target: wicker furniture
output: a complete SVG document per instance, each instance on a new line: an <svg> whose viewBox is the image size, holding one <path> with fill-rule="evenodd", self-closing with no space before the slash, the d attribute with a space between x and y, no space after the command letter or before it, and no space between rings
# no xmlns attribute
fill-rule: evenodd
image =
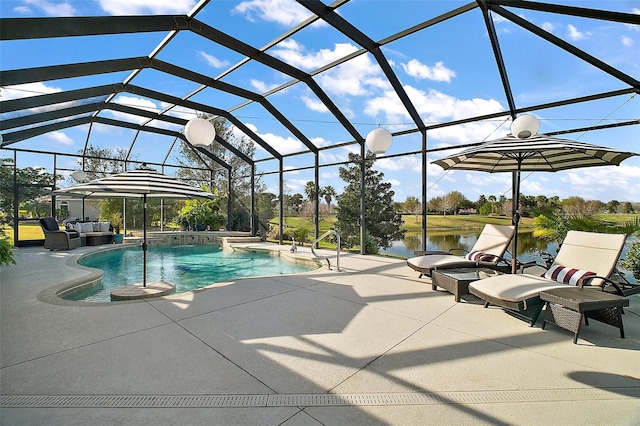
<svg viewBox="0 0 640 426"><path fill-rule="evenodd" d="M480 279L485 278L499 274L501 272L486 268L460 268L458 269L452 269L434 270L432 273L432 288L435 292L439 286L444 289L453 294L456 302L460 301L461 296L469 294L469 283Z"/></svg>
<svg viewBox="0 0 640 426"><path fill-rule="evenodd" d="M407 260L407 265L420 273L421 278L423 275L430 276L433 270L447 268L484 267L482 266L496 267L503 259L502 257L506 251L514 233L515 227L486 224L473 247L469 252L470 256L458 256L451 253L454 250L465 250L461 249L451 249L450 253L440 254L428 254L411 258ZM505 271L510 270L509 264L503 261Z"/></svg>
<svg viewBox="0 0 640 426"><path fill-rule="evenodd" d="M100 232L92 232L90 233L86 233L86 246L95 246L105 244L111 244L113 241L113 232L106 233Z"/></svg>
<svg viewBox="0 0 640 426"><path fill-rule="evenodd" d="M44 248L52 250L68 250L76 248L81 245L81 241L80 234L75 231L60 230L57 223L53 217L39 218L39 223L44 232L45 238Z"/></svg>
<svg viewBox="0 0 640 426"><path fill-rule="evenodd" d="M542 328L544 329L547 321L567 330L574 332L573 344L577 342L583 318L585 319L585 324L588 325L588 318L619 328L621 338L625 338L622 317L622 308L629 306L629 299L594 289L586 288L568 287L541 291L540 296L541 300L547 303Z"/></svg>
<svg viewBox="0 0 640 426"><path fill-rule="evenodd" d="M565 238L550 270L559 266L589 271L596 274L579 281L575 285L584 285L602 287L610 284L615 288L616 284L606 278L613 273L626 239L626 234L608 234L577 231L569 231ZM485 307L495 305L516 312L529 319L531 327L535 324L544 306L545 302L540 299L540 292L558 288L571 287L567 284L553 279L526 273L521 274L507 274L476 281L469 284L469 292L474 295L486 301Z"/></svg>

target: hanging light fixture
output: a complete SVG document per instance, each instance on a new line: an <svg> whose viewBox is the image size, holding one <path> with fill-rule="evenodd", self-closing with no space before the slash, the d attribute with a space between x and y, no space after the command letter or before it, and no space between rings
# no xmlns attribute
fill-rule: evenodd
<svg viewBox="0 0 640 426"><path fill-rule="evenodd" d="M71 173L71 177L78 182L83 183L87 182L89 179L88 175L82 170L77 170Z"/></svg>
<svg viewBox="0 0 640 426"><path fill-rule="evenodd" d="M525 139L530 137L536 134L540 128L540 124L538 119L535 116L528 114L518 116L512 123L511 126L511 134L521 139Z"/></svg>
<svg viewBox="0 0 640 426"><path fill-rule="evenodd" d="M365 141L367 146L370 151L377 155L380 154L384 154L392 144L392 136L390 132L385 129L381 128L377 128L369 133L366 137Z"/></svg>
<svg viewBox="0 0 640 426"><path fill-rule="evenodd" d="M184 130L184 134L189 143L197 147L205 147L210 145L215 138L216 133L213 124L208 120L201 118L195 118L188 121Z"/></svg>

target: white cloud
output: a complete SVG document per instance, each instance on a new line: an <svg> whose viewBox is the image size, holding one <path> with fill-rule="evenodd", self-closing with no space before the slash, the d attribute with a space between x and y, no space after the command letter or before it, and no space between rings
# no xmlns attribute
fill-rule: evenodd
<svg viewBox="0 0 640 426"><path fill-rule="evenodd" d="M1 98L3 101L17 99L41 95L45 94L61 92L61 88L48 86L40 81L35 83L32 83L2 87L1 92Z"/></svg>
<svg viewBox="0 0 640 426"><path fill-rule="evenodd" d="M59 144L68 146L73 145L74 141L64 133L60 131L55 131L53 132L47 133L46 136L47 137L52 140Z"/></svg>
<svg viewBox="0 0 640 426"><path fill-rule="evenodd" d="M541 28L550 33L553 33L554 27L555 26L551 23L547 21L546 21L541 24Z"/></svg>
<svg viewBox="0 0 640 426"><path fill-rule="evenodd" d="M421 173L422 167L421 159L412 155L407 157L384 158L376 160L375 167L380 169L392 171L410 171L414 172Z"/></svg>
<svg viewBox="0 0 640 426"><path fill-rule="evenodd" d="M149 111L156 113L158 113L162 110L153 102L147 99L136 97L121 95L114 100L114 103ZM108 111L114 118L136 123L137 125L147 121L147 117L138 116L120 112L118 111Z"/></svg>
<svg viewBox="0 0 640 426"><path fill-rule="evenodd" d="M561 185L567 190L563 195L564 197L573 196L578 196L588 200L597 199L607 201L614 199L621 201L637 201L636 194L640 193L640 167L630 166L623 164L619 166L596 167L565 172L560 177L560 181L565 185Z"/></svg>
<svg viewBox="0 0 640 426"><path fill-rule="evenodd" d="M292 0L252 0L242 2L233 9L233 12L243 15L246 19L252 22L263 20L269 22L274 22L286 26L296 25L312 15L309 11Z"/></svg>
<svg viewBox="0 0 640 426"><path fill-rule="evenodd" d="M423 119L427 123L435 123L504 111L502 106L497 100L476 98L470 99L459 99L436 90L422 91L406 84L405 90ZM388 90L383 95L372 98L366 101L364 112L371 117L384 116L387 123L397 123L406 122L410 117L394 90ZM437 129L429 132L429 137L438 140L445 140L462 143L478 141L478 135L493 135L497 127L495 122L476 122L463 125Z"/></svg>
<svg viewBox="0 0 640 426"><path fill-rule="evenodd" d="M621 39L623 46L628 47L632 47L634 44L634 40L630 37L626 36L622 36Z"/></svg>
<svg viewBox="0 0 640 426"><path fill-rule="evenodd" d="M275 150L282 154L304 151L306 148L299 140L289 137L284 137L270 133L260 133L255 125L248 123L244 124ZM258 144L255 145L258 150L264 151L264 149Z"/></svg>
<svg viewBox="0 0 640 426"><path fill-rule="evenodd" d="M567 27L568 37L573 41L577 41L582 40L586 38L591 35L589 32L583 32L579 31L576 27L570 24Z"/></svg>
<svg viewBox="0 0 640 426"><path fill-rule="evenodd" d="M455 71L451 70L444 66L443 62L440 61L436 63L434 67L430 67L413 58L412 60L405 64L401 64L405 72L411 76L420 79L426 79L436 81L441 81L450 82L452 78L456 76Z"/></svg>
<svg viewBox="0 0 640 426"><path fill-rule="evenodd" d="M328 113L329 111L324 103L319 100L320 99L314 99L303 95L302 100L307 107L308 108L313 111L324 113Z"/></svg>
<svg viewBox="0 0 640 426"><path fill-rule="evenodd" d="M321 49L315 52L310 52L306 50L305 46L300 44L291 38L280 43L268 52L291 65L300 68L308 70L316 69L327 64L350 54L357 50L357 47L349 43L336 43L333 49Z"/></svg>
<svg viewBox="0 0 640 426"><path fill-rule="evenodd" d="M278 84L267 84L267 83L260 80L255 79L251 79L250 82L252 87L253 86L259 93L263 93L268 91L278 86Z"/></svg>
<svg viewBox="0 0 640 426"><path fill-rule="evenodd" d="M28 5L33 6L39 9L49 16L57 17L61 17L74 16L76 12L75 8L67 1L63 2L54 3L49 1L37 0L23 0L24 3ZM23 8L24 9L19 11L21 12L28 11L28 8Z"/></svg>
<svg viewBox="0 0 640 426"><path fill-rule="evenodd" d="M229 62L225 60L221 60L212 55L208 54L203 51L199 51L199 55L206 60L209 65L215 68L222 68L228 65L230 63Z"/></svg>
<svg viewBox="0 0 640 426"><path fill-rule="evenodd" d="M5 101L15 99L19 99L53 93L57 93L62 91L62 88L48 86L40 81L36 83L32 83L2 87L0 90L0 100ZM33 113L38 113L66 108L70 107L77 104L77 102L65 102L60 104L48 105L34 108L30 108L29 111Z"/></svg>
<svg viewBox="0 0 640 426"><path fill-rule="evenodd" d="M104 11L112 15L116 15L169 14L175 13L180 14L185 14L191 10L196 3L196 0L98 0L98 3Z"/></svg>

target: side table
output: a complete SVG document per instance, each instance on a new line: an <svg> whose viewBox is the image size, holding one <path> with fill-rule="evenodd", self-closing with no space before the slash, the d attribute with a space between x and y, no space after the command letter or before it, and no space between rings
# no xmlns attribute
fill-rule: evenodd
<svg viewBox="0 0 640 426"><path fill-rule="evenodd" d="M461 296L469 294L469 284L474 281L496 275L501 274L498 271L487 268L458 268L454 269L434 269L431 276L432 282L432 289L437 291L437 287L443 288L454 295L455 302L459 302Z"/></svg>
<svg viewBox="0 0 640 426"><path fill-rule="evenodd" d="M560 327L575 333L573 343L577 343L583 317L584 319L587 326L589 318L619 328L621 338L625 338L622 319L622 308L629 306L629 299L601 291L595 288L582 288L567 286L567 288L558 288L542 291L540 297L546 304L545 314L542 326L543 330L547 322L553 323Z"/></svg>

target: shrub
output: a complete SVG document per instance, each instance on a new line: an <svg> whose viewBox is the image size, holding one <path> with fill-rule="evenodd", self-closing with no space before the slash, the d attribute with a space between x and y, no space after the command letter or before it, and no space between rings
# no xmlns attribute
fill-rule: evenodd
<svg viewBox="0 0 640 426"><path fill-rule="evenodd" d="M13 247L8 238L4 233L4 229L0 228L0 266L8 266L16 263L14 259L12 249Z"/></svg>
<svg viewBox="0 0 640 426"><path fill-rule="evenodd" d="M631 272L636 279L640 281L640 240L637 240L631 244L630 248L621 264L624 268Z"/></svg>

